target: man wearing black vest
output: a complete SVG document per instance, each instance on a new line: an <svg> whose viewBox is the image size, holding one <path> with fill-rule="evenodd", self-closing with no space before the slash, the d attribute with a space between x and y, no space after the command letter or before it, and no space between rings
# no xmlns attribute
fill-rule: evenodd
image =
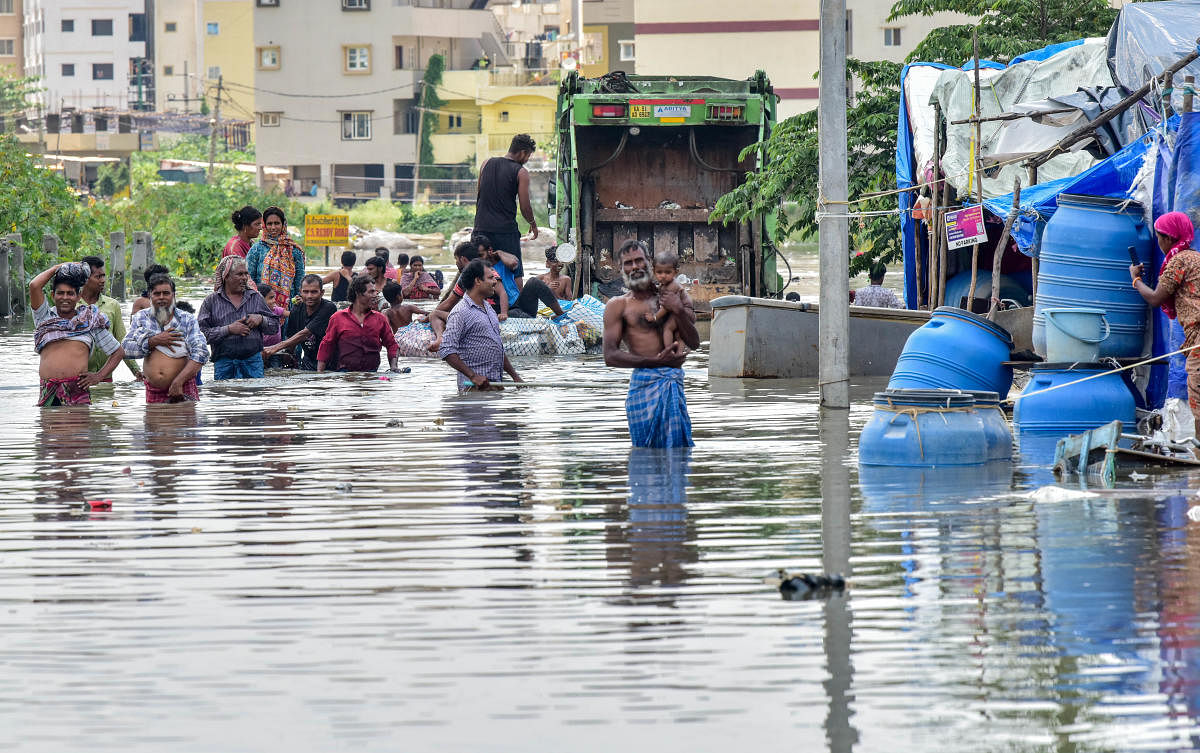
<svg viewBox="0 0 1200 753"><path fill-rule="evenodd" d="M530 226L530 239L536 239L539 234L529 196L530 175L524 166L536 148L534 140L527 134L517 134L512 140L508 153L502 157L491 158L484 163L479 173L474 231L489 236L495 249L515 255L519 263L514 273L518 286L523 283L523 262L521 256L521 238L516 218L518 200L521 214Z"/></svg>

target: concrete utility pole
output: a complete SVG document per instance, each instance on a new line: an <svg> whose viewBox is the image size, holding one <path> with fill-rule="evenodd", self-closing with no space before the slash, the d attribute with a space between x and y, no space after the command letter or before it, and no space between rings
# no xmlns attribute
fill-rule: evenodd
<svg viewBox="0 0 1200 753"><path fill-rule="evenodd" d="M418 188L421 160L423 123L425 115L425 83L423 79L420 84L420 92L418 98L418 126L416 134L416 158L414 162L413 179L412 190L413 192L411 204L415 207L418 201Z"/></svg>
<svg viewBox="0 0 1200 753"><path fill-rule="evenodd" d="M210 134L208 176L208 181L211 183L213 179L216 148L216 144L217 132L220 125L220 116L221 102L223 90L223 75L218 77L218 88L214 111L214 116L210 121Z"/></svg>
<svg viewBox="0 0 1200 753"><path fill-rule="evenodd" d="M819 220L819 358L818 371L821 406L831 408L849 408L848 356L849 324L849 261L847 205L848 191L846 122L846 0L820 0L819 187L818 211L832 216L822 216Z"/></svg>
<svg viewBox="0 0 1200 753"><path fill-rule="evenodd" d="M583 0L575 0L574 5L574 15L580 62L582 62L582 51L585 45L584 27L583 20Z"/></svg>

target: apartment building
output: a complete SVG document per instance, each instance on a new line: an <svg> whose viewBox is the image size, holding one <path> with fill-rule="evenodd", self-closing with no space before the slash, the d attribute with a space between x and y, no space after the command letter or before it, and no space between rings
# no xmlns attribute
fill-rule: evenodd
<svg viewBox="0 0 1200 753"><path fill-rule="evenodd" d="M22 0L0 0L0 77L22 77L24 69Z"/></svg>
<svg viewBox="0 0 1200 753"><path fill-rule="evenodd" d="M710 75L739 79L749 77L757 69L766 70L780 98L779 115L785 117L816 108L819 89L814 75L819 68L819 0L757 0L751 3L730 4L724 0L643 0L635 5L636 26L635 43L637 74ZM861 59L901 61L935 27L972 21L966 16L948 13L886 21L893 0L847 0L848 54Z"/></svg>
<svg viewBox="0 0 1200 753"><path fill-rule="evenodd" d="M59 113L66 109L85 110L93 108L130 109L153 106L153 76L147 67L147 0L22 0L25 75L38 77L43 90L31 97L35 108L44 113Z"/></svg>
<svg viewBox="0 0 1200 753"><path fill-rule="evenodd" d="M223 78L227 87L222 93L222 117L251 121L255 119L254 88L255 66L254 43L254 11L257 0L154 0L154 29L156 74L158 79L156 109L160 112L195 113L200 111L204 99L211 107L215 100L217 81Z"/></svg>
<svg viewBox="0 0 1200 753"><path fill-rule="evenodd" d="M256 0L253 27L257 122L256 150L260 165L287 167L294 186L307 193L315 183L319 192L344 198L389 195L403 196L410 188L418 148L416 95L428 60L435 53L444 55L448 72L476 69L485 55L490 67L505 68L509 62L504 46L505 32L482 0L329 0L320 4L293 0Z"/></svg>

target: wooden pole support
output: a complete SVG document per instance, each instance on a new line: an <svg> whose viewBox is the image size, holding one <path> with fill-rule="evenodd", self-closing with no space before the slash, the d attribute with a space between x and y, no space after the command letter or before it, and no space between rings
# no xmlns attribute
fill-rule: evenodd
<svg viewBox="0 0 1200 753"><path fill-rule="evenodd" d="M991 301L988 313L988 318L994 320L1000 304L999 291L1002 261L1013 226L1019 212L1021 183L1019 178L1014 178L1013 201L1012 207L1009 215L1006 219L1002 233L993 253L993 259L991 285Z"/></svg>
<svg viewBox="0 0 1200 753"><path fill-rule="evenodd" d="M25 251L21 232L15 232L6 236L11 248L10 267L10 273L13 279L10 302L10 312L15 313L23 313L28 309L27 298L27 280L25 266Z"/></svg>
<svg viewBox="0 0 1200 753"><path fill-rule="evenodd" d="M12 312L11 302L12 303L10 286L11 282L9 271L10 245L8 239L0 239L0 317L9 317Z"/></svg>
<svg viewBox="0 0 1200 753"><path fill-rule="evenodd" d="M1184 82L1187 89L1183 96L1183 112L1192 112L1194 103L1194 94L1192 93L1195 83L1195 75L1184 75Z"/></svg>
<svg viewBox="0 0 1200 753"><path fill-rule="evenodd" d="M121 232L113 232L110 236L110 244L111 248L108 275L110 283L110 295L117 300L124 300L126 296L126 271L125 234Z"/></svg>
<svg viewBox="0 0 1200 753"><path fill-rule="evenodd" d="M975 144L973 169L975 174L978 203L982 205L984 199L982 184L982 151L981 124L979 120L981 113L980 55L978 39L978 26L973 32L974 76L974 101L973 112L975 119ZM979 242L972 245L971 268L971 275L966 304L966 309L973 312L973 307L977 282L979 253Z"/></svg>

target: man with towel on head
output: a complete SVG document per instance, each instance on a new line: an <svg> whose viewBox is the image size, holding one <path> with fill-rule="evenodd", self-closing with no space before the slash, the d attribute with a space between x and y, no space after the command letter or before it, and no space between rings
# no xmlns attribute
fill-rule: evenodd
<svg viewBox="0 0 1200 753"><path fill-rule="evenodd" d="M691 429L683 387L682 365L688 353L680 352L677 340L665 343L661 322L646 321L654 299L672 313L677 328L675 338L693 350L700 345L694 316L684 304L678 292L657 292L649 264L647 247L641 242L631 240L622 245L617 256L628 293L609 300L605 307L603 345L605 361L608 366L633 369L626 403L627 419L633 445L639 447L671 447L692 446Z"/></svg>
<svg viewBox="0 0 1200 753"><path fill-rule="evenodd" d="M149 278L150 307L139 311L132 319L131 327L122 344L128 357L144 357L146 403L194 402L199 400L199 386L196 378L209 355L207 343L193 315L175 307L175 282L164 273Z"/></svg>
<svg viewBox="0 0 1200 753"><path fill-rule="evenodd" d="M29 284L30 302L34 310L35 332L35 347L40 357L39 371L40 383L38 406L87 405L91 403L90 388L109 377L123 358L125 352L109 330L110 321L95 305L81 304L80 291L91 275L91 269L87 264L71 262L54 266L37 275ZM88 364L92 351L101 350L109 356L97 372L88 372ZM45 297L44 288L51 280L54 306L50 306Z"/></svg>

